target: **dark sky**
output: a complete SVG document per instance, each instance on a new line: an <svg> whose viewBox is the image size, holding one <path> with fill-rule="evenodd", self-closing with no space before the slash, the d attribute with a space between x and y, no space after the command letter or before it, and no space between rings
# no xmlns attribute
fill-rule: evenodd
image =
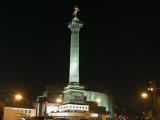
<svg viewBox="0 0 160 120"><path fill-rule="evenodd" d="M40 95L46 85L51 84L63 83L67 84L69 71L69 58L70 36L70 32L67 28L67 24L72 20L73 5L77 4L80 8L79 18L84 22L84 26L80 33L80 82L83 84L87 84L92 87L100 86L113 92L114 95L123 96L120 98L135 98L138 96L138 92L144 88L150 78L154 78L158 81L160 78L160 46L159 48L160 33L159 4L149 1L111 0L92 1L80 0L30 0L11 0L1 3L0 12L0 81L1 79L0 89L18 89L23 91L32 96Z"/></svg>

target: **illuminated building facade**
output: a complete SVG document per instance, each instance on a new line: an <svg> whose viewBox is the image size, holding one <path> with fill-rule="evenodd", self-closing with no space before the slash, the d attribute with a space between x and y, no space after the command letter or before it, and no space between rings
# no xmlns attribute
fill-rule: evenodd
<svg viewBox="0 0 160 120"><path fill-rule="evenodd" d="M98 106L100 106L105 107L106 111L108 115L108 116L112 116L113 114L113 102L112 97L109 93L105 93L96 91L85 91L84 95L86 96L86 100L88 101L92 101L96 102Z"/></svg>
<svg viewBox="0 0 160 120"><path fill-rule="evenodd" d="M21 108L7 107L5 107L4 110L4 115L3 120L20 120L22 118L28 118L36 116L36 110L35 109Z"/></svg>

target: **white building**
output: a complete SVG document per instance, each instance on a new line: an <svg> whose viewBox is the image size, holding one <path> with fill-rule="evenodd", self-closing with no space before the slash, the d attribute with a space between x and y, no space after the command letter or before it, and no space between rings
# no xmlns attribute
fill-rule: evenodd
<svg viewBox="0 0 160 120"><path fill-rule="evenodd" d="M20 120L20 118L25 117L35 117L36 115L36 110L34 109L20 108L9 107L5 107L4 110L4 115L3 120Z"/></svg>
<svg viewBox="0 0 160 120"><path fill-rule="evenodd" d="M98 106L101 106L106 108L106 111L112 115L113 115L113 103L112 96L106 93L94 91L85 91L84 95L86 96L88 102L89 101L93 101L97 102Z"/></svg>

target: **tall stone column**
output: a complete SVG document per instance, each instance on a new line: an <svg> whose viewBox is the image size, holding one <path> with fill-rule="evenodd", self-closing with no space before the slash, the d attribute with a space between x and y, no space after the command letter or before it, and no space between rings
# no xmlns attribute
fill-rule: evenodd
<svg viewBox="0 0 160 120"><path fill-rule="evenodd" d="M76 15L75 15L71 22L68 26L68 27L71 31L71 40L70 55L70 64L69 79L69 84L74 85L74 84L78 85L79 83L79 32L83 25L81 22L80 24L80 22Z"/></svg>
<svg viewBox="0 0 160 120"><path fill-rule="evenodd" d="M68 27L71 31L71 39L70 56L70 61L69 78L69 83L67 87L65 87L63 92L64 94L64 99L63 103L65 104L66 103L71 103L84 104L84 87L79 84L79 35L80 29L81 29L83 25L79 20L77 17L77 13L79 9L76 7L75 9L74 16L71 22L68 26Z"/></svg>

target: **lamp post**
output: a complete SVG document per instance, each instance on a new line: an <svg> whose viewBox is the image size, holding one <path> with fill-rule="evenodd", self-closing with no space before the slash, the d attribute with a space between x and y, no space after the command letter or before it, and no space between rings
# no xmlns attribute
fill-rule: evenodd
<svg viewBox="0 0 160 120"><path fill-rule="evenodd" d="M12 104L12 105L17 102L21 102L23 98L22 94L18 93L18 94L12 91L6 90L0 90L0 94L2 94L1 98L2 96L2 100L3 100L8 103ZM7 96L6 97L6 95L7 95ZM6 100L6 98L7 98L7 99Z"/></svg>
<svg viewBox="0 0 160 120"><path fill-rule="evenodd" d="M153 94L153 106L154 114L154 118L155 120L159 120L160 118L158 111L158 107L157 103L158 105L157 98L158 90L160 90L160 88L156 87L156 82L154 80L150 80L149 83L148 91L152 92Z"/></svg>
<svg viewBox="0 0 160 120"><path fill-rule="evenodd" d="M158 112L158 107L157 103L158 105L157 98L158 90L160 90L160 88L155 87L153 91L153 97L154 101L153 102L154 106L154 110L155 120L159 120L160 119L159 112L158 114L159 110Z"/></svg>
<svg viewBox="0 0 160 120"><path fill-rule="evenodd" d="M158 120L158 116L157 105L157 88L156 87L152 88L149 88L147 89L153 93L153 111L154 115L153 116L154 118L152 119L157 120Z"/></svg>
<svg viewBox="0 0 160 120"><path fill-rule="evenodd" d="M146 92L142 92L141 95L141 96L145 101L148 97L148 94ZM144 110L146 113L146 100L144 103Z"/></svg>

